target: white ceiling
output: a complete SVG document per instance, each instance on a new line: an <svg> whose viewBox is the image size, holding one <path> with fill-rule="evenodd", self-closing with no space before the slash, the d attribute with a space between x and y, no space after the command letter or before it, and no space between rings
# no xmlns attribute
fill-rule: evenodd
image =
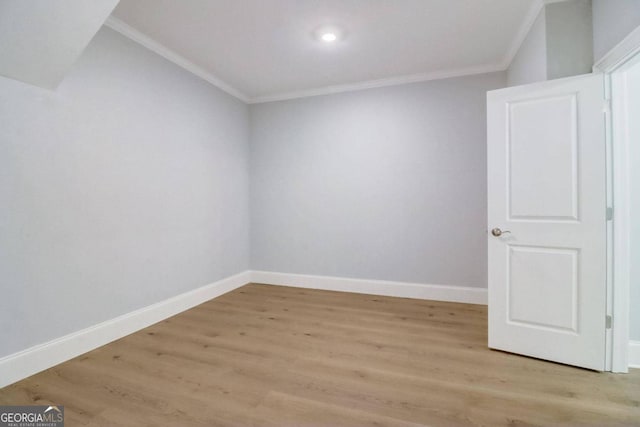
<svg viewBox="0 0 640 427"><path fill-rule="evenodd" d="M74 0L20 1L10 0L0 0L0 75L49 89L55 89L113 10L118 0L104 0L96 1Z"/></svg>
<svg viewBox="0 0 640 427"><path fill-rule="evenodd" d="M121 0L109 22L110 26L130 36L248 102L257 102L411 81L505 69L543 3L537 0L155 0ZM318 27L327 24L338 25L345 31L344 39L334 44L325 44L314 39L313 34Z"/></svg>

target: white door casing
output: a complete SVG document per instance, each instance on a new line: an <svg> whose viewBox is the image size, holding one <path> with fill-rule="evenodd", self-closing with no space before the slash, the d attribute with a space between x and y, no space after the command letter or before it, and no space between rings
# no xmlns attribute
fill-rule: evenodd
<svg viewBox="0 0 640 427"><path fill-rule="evenodd" d="M489 347L543 359L599 370L605 370L606 291L606 167L603 75L598 74L544 82L488 92L488 229L500 228L504 233L498 237L488 232L489 282Z"/></svg>

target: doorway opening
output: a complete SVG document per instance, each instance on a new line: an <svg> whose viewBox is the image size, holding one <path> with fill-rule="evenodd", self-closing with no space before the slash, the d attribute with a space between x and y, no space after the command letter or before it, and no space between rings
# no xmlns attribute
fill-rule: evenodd
<svg viewBox="0 0 640 427"><path fill-rule="evenodd" d="M612 327L607 337L608 345L607 363L608 369L614 372L628 372L629 367L640 367L640 355L631 355L633 341L640 341L640 311L633 308L640 305L640 265L636 261L640 256L640 123L638 119L640 115L640 27L608 54L594 67L595 71L604 73L606 89L610 103L607 116L608 140L608 206L613 207L612 222L609 228L609 244L608 311L612 318Z"/></svg>

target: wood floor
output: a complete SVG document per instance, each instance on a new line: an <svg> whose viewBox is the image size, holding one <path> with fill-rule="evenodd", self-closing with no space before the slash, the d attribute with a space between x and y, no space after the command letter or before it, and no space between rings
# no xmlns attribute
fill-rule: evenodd
<svg viewBox="0 0 640 427"><path fill-rule="evenodd" d="M428 425L433 426L640 425L640 369L627 375L603 374L494 351L486 349L487 333L486 307L260 285L248 285L139 332L0 390L0 404L64 404L67 426L407 426Z"/></svg>

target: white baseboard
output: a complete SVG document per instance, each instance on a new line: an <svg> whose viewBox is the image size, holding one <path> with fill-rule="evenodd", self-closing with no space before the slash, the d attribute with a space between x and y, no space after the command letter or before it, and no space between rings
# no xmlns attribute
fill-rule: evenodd
<svg viewBox="0 0 640 427"><path fill-rule="evenodd" d="M0 387L6 386L142 329L251 282L275 285L400 297L480 304L487 304L487 290L482 288L463 287L444 285L433 285L373 280L369 280L258 271L246 271L241 273L149 306L19 352L0 359ZM640 355L640 342L636 354ZM640 366L640 358L636 358L637 362Z"/></svg>
<svg viewBox="0 0 640 427"><path fill-rule="evenodd" d="M261 271L251 271L251 282L257 283L305 288L359 293L398 297L478 304L487 304L487 289L483 288L466 287L447 285L421 284L402 282L356 279L326 276L319 276Z"/></svg>
<svg viewBox="0 0 640 427"><path fill-rule="evenodd" d="M149 326L249 283L256 283L387 296L478 304L487 304L487 290L483 288L466 287L373 280L282 273L262 271L246 271L241 273L149 306L45 343L27 349L0 359L0 387L6 386ZM640 341L630 341L629 346L629 368L640 368Z"/></svg>
<svg viewBox="0 0 640 427"><path fill-rule="evenodd" d="M629 356L628 363L630 368L636 368L640 369L640 341L629 341Z"/></svg>
<svg viewBox="0 0 640 427"><path fill-rule="evenodd" d="M244 285L251 281L251 274L248 270L241 273L149 306L59 338L24 350L0 359L0 388L8 385L111 342L205 302Z"/></svg>

